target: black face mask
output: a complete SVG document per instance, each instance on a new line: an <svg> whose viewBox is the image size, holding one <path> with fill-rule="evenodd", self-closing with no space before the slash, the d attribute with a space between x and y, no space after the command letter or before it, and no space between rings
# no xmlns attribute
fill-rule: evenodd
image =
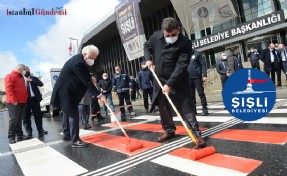
<svg viewBox="0 0 287 176"><path fill-rule="evenodd" d="M29 78L28 77L30 76L30 72L26 72L25 77Z"/></svg>

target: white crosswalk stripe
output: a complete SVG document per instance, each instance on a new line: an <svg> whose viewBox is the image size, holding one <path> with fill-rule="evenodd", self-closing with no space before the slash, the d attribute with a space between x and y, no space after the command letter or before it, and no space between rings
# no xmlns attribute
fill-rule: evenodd
<svg viewBox="0 0 287 176"><path fill-rule="evenodd" d="M86 173L88 170L79 165L66 157L49 146L45 146L47 147L43 147L36 149L31 150L24 152L15 154L18 163L24 175L31 176L40 176L38 175L44 176L59 175L72 176L80 174ZM15 143L17 144L10 144L11 150L17 150L44 144L43 142L36 138L32 138L34 139Z"/></svg>
<svg viewBox="0 0 287 176"><path fill-rule="evenodd" d="M246 173L242 173L237 171L225 168L213 166L198 162L190 160L175 156L167 154L157 158L151 161L157 164L171 168L187 173L194 175L205 176L244 176L248 175Z"/></svg>

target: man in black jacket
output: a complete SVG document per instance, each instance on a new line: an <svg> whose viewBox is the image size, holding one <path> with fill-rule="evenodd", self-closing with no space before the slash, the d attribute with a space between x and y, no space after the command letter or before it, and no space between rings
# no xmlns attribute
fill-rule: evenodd
<svg viewBox="0 0 287 176"><path fill-rule="evenodd" d="M26 70L25 79L27 89L28 97L27 102L25 108L25 116L23 119L23 124L26 130L28 139L32 138L31 116L31 110L33 114L38 133L39 137L45 136L43 135L49 133L43 129L42 120L42 116L41 112L40 101L42 100L42 96L39 90L38 86L42 88L43 84L38 78L31 75L30 74L30 69L26 65L25 70Z"/></svg>
<svg viewBox="0 0 287 176"><path fill-rule="evenodd" d="M218 54L220 55L220 59L221 60L218 60L216 64L216 69L217 71L220 75L222 86L222 90L223 88L225 83L228 78L229 78L230 74L230 73L227 61L227 57L225 53L226 52L222 52Z"/></svg>
<svg viewBox="0 0 287 176"><path fill-rule="evenodd" d="M99 97L104 104L106 101L105 97L101 95L100 91L96 89L92 82L92 78L90 74L87 66L92 66L99 53L98 48L92 45L87 45L82 50L82 54L78 54L74 56L65 63L62 69L58 79L55 85L52 93L51 102L51 106L61 109L63 112L63 140L72 140L72 147L87 147L87 143L82 141L79 136L79 116L78 105L83 97L88 88L89 93L91 97Z"/></svg>
<svg viewBox="0 0 287 176"><path fill-rule="evenodd" d="M263 50L262 53L262 59L261 59L264 64L264 70L266 74L270 76L270 72L271 74L271 78L275 85L275 72L277 72L277 85L280 86L281 86L281 74L282 73L278 74L278 63L280 60L279 52L276 50L275 49L275 45L272 43L270 43L269 47Z"/></svg>
<svg viewBox="0 0 287 176"><path fill-rule="evenodd" d="M227 60L229 68L231 74L238 70L243 69L242 61L240 57L239 58L238 47L232 47L234 48L230 48L225 52L227 56Z"/></svg>
<svg viewBox="0 0 287 176"><path fill-rule="evenodd" d="M197 120L192 110L192 105L190 92L188 84L189 84L189 76L187 70L190 60L192 45L189 39L181 34L179 24L174 18L168 17L163 20L162 25L162 31L156 31L144 45L144 55L146 60L146 64L150 69L154 63L156 73L159 79L164 86L162 90L156 81L154 85L153 104L151 110L152 111L156 103L159 107L160 116L163 129L165 130L165 134L158 138L158 141L164 141L174 137L175 135L176 128L172 118L173 113L172 109L167 99L164 94L168 94L190 129L196 138L196 144L199 146L206 146L205 141L201 138L201 134Z"/></svg>
<svg viewBox="0 0 287 176"><path fill-rule="evenodd" d="M112 83L113 87L113 91L117 93L119 101L119 105L121 113L121 120L126 122L124 100L126 103L126 105L129 112L132 116L136 114L133 111L132 102L131 104L130 96L129 92L132 91L131 86L132 86L130 78L128 74L123 72L122 71L120 66L116 66L115 68L115 72L116 72L113 77Z"/></svg>
<svg viewBox="0 0 287 176"><path fill-rule="evenodd" d="M141 68L142 68L138 73L138 83L139 89L143 92L144 106L146 113L148 113L149 105L148 100L148 96L149 96L151 101L152 101L153 85L153 76L151 72L147 67L145 64L145 61L144 61L142 62L141 63Z"/></svg>
<svg viewBox="0 0 287 176"><path fill-rule="evenodd" d="M112 99L112 93L111 95L112 87L112 82L109 78L107 73L103 73L102 77L103 79L99 81L98 86L101 90L102 94L106 97L108 103L112 111L115 112L114 105ZM104 104L103 108L104 106L104 111L107 117L108 111L107 113L107 108Z"/></svg>
<svg viewBox="0 0 287 176"><path fill-rule="evenodd" d="M207 101L206 98L204 91L203 82L207 81L207 71L205 59L200 52L194 51L193 52L190 58L190 63L188 67L189 77L190 86L190 90L192 98L191 97L193 108L195 115L197 114L196 106L195 87L201 100L202 110L202 115L204 116L208 115Z"/></svg>
<svg viewBox="0 0 287 176"><path fill-rule="evenodd" d="M278 47L279 52L280 50L280 54L279 54L281 57L282 70L284 73L286 77L286 81L287 79L287 50L285 46L283 45L285 44L279 44Z"/></svg>
<svg viewBox="0 0 287 176"><path fill-rule="evenodd" d="M91 109L92 115L91 113L92 121L92 122L98 124L96 125L100 125L104 123L105 123L105 119L101 114L101 110L100 105L98 101L98 98L96 97L92 97L91 100ZM96 88L100 91L100 88L98 87L96 75L92 76L93 83Z"/></svg>
<svg viewBox="0 0 287 176"><path fill-rule="evenodd" d="M248 57L251 64L252 68L256 68L256 69L260 70L260 65L259 61L261 57L259 53L252 47L251 47L247 54L247 58Z"/></svg>

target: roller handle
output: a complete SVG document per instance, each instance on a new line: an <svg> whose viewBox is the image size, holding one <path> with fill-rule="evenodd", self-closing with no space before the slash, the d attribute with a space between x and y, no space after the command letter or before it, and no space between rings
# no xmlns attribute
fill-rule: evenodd
<svg viewBox="0 0 287 176"><path fill-rule="evenodd" d="M165 93L165 95L168 101L172 107L173 109L180 118L180 120L186 130L188 134L194 143L195 141L196 143L196 139L190 130L187 126L179 112L178 112L176 107L174 105L168 94ZM163 86L160 81L153 69L154 68L150 68L150 70L157 81L162 90L163 90Z"/></svg>
<svg viewBox="0 0 287 176"><path fill-rule="evenodd" d="M106 108L107 107L111 114L112 118L114 118L114 119L122 131L129 142L130 142L130 139L126 132L118 120L114 113L111 109L107 103L105 103Z"/></svg>

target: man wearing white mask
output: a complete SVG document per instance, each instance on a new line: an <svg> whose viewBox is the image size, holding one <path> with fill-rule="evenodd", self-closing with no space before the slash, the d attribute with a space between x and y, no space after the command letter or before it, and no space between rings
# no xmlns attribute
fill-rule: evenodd
<svg viewBox="0 0 287 176"><path fill-rule="evenodd" d="M25 83L23 76L26 74L25 67L25 66L21 64L17 64L15 68L11 73L6 76L4 80L5 84L6 96L6 104L8 109L9 117L9 126L8 135L9 143L12 144L16 143L16 135L17 137L17 142L27 139L23 134L22 127L22 120L25 115L25 103L26 105L28 95Z"/></svg>
<svg viewBox="0 0 287 176"><path fill-rule="evenodd" d="M216 69L220 76L222 85L222 90L226 81L229 77L231 74L230 75L230 70L228 66L227 57L225 52L221 52L220 54L219 52L220 58L221 59L217 61L216 65Z"/></svg>
<svg viewBox="0 0 287 176"><path fill-rule="evenodd" d="M54 87L52 95L51 102L52 107L58 108L63 111L63 140L67 141L72 140L72 147L86 147L88 144L82 141L79 136L79 116L78 105L83 97L88 88L88 90L90 97L96 97L100 99L104 103L106 103L106 99L97 88L93 85L92 78L89 72L88 67L93 65L99 53L98 48L93 45L87 45L82 50L82 54L78 54L74 56L65 63L62 69L58 79Z"/></svg>
<svg viewBox="0 0 287 176"><path fill-rule="evenodd" d="M112 111L115 112L114 105L112 99L112 93L111 95L112 87L112 81L108 78L108 74L107 73L103 73L102 77L103 79L99 81L98 86L101 90L102 94L106 97L108 103ZM105 105L103 105L104 111L106 115L106 117L108 113L107 108Z"/></svg>
<svg viewBox="0 0 287 176"><path fill-rule="evenodd" d="M201 132L199 129L199 125L196 118L193 114L191 98L189 86L189 75L187 69L190 62L192 47L191 41L185 36L180 33L179 23L174 18L168 17L163 20L161 27L162 30L155 32L144 45L144 53L146 64L149 68L152 68L154 63L156 73L159 79L164 86L162 91L156 80L154 85L153 100L153 104L151 110L158 104L162 126L166 133L157 139L161 142L169 139L175 137L176 127L173 120L173 111L167 99L164 94L168 94L185 121L186 121L188 127L196 138L196 142L198 146L203 147L207 144L205 142L201 137Z"/></svg>

